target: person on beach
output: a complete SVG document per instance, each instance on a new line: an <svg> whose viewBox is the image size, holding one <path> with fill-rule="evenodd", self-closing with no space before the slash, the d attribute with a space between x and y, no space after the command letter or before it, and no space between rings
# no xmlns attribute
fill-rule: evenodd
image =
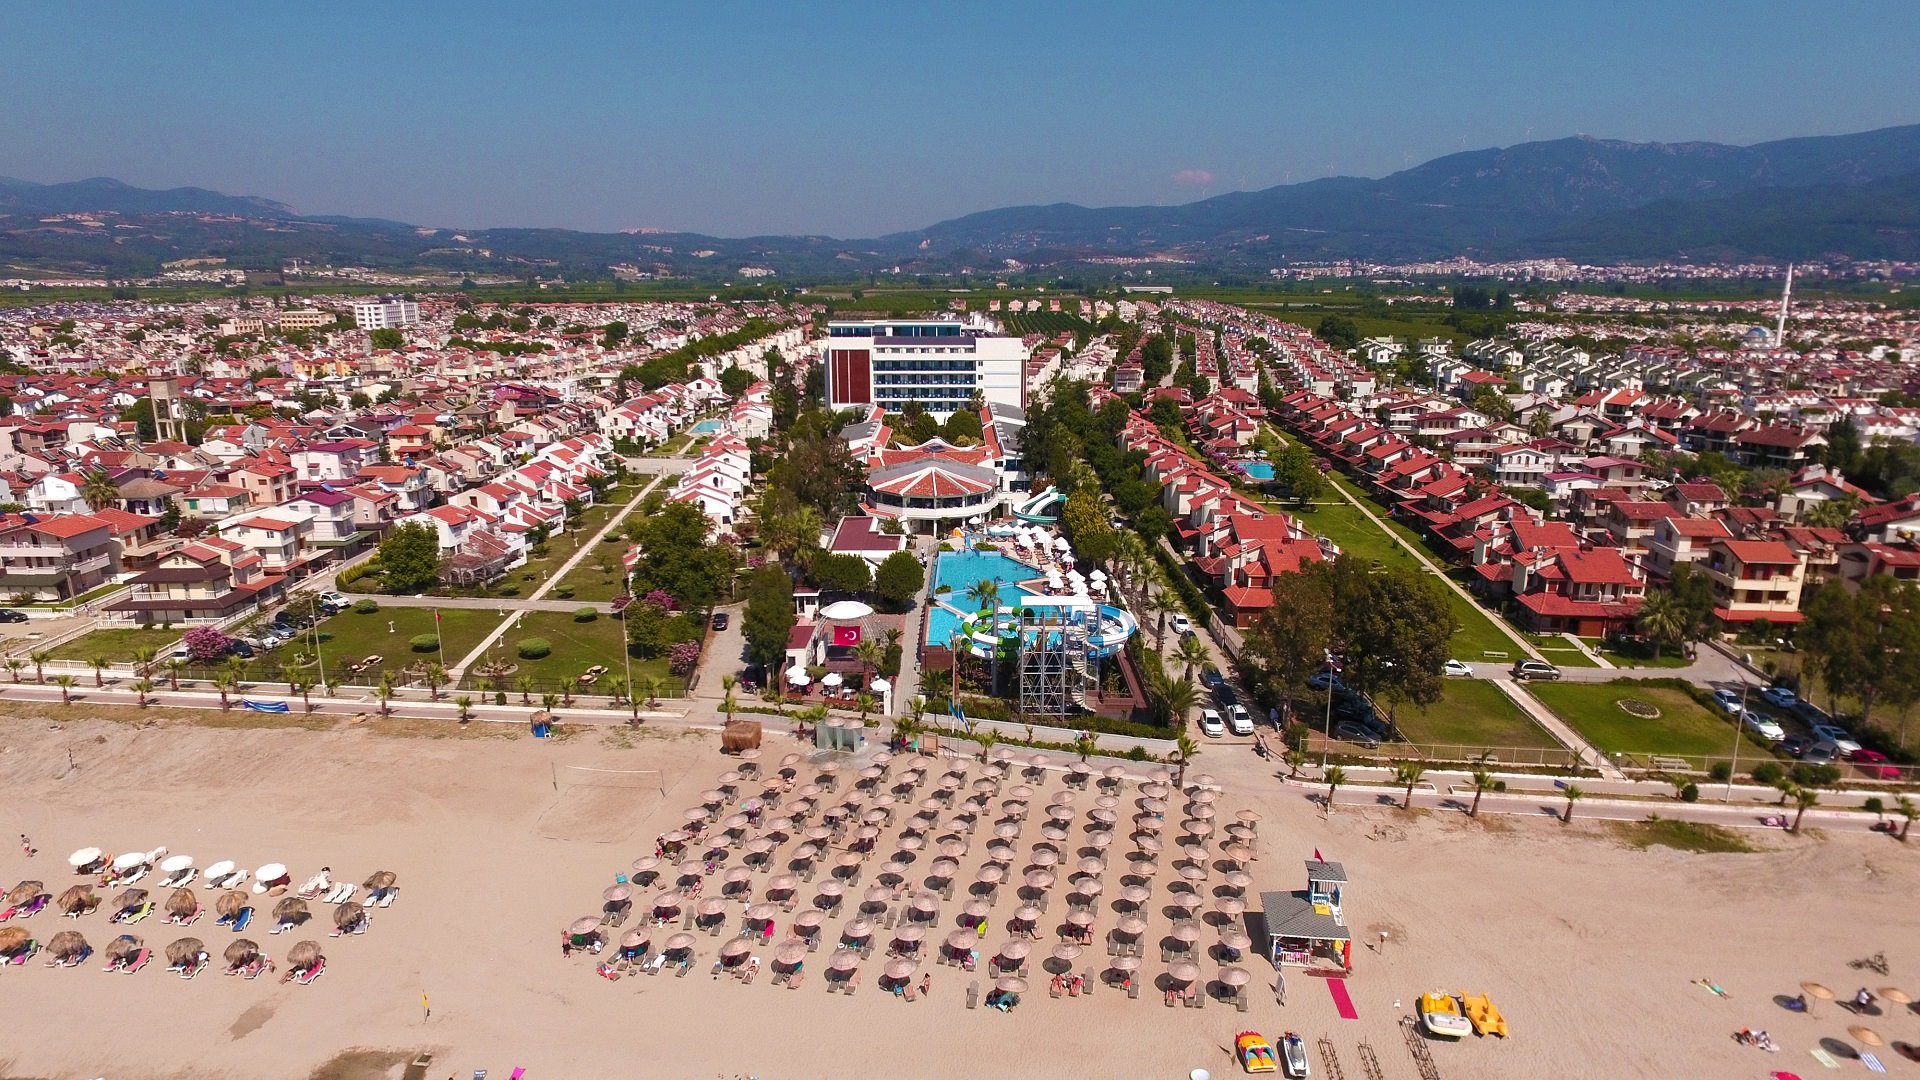
<svg viewBox="0 0 1920 1080"><path fill-rule="evenodd" d="M27 834L22 833L20 836L21 847L25 856L29 857L33 857L37 852Z"/></svg>

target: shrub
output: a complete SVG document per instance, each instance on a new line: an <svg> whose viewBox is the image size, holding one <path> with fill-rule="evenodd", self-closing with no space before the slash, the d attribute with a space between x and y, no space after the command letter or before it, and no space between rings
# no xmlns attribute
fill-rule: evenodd
<svg viewBox="0 0 1920 1080"><path fill-rule="evenodd" d="M1752 779L1757 783L1770 786L1778 784L1785 774L1781 766L1777 762L1768 761L1760 763L1754 767L1751 773Z"/></svg>
<svg viewBox="0 0 1920 1080"><path fill-rule="evenodd" d="M574 595L575 591L572 586L562 585L557 587L552 591L556 599L571 599Z"/></svg>
<svg viewBox="0 0 1920 1080"><path fill-rule="evenodd" d="M1862 809L1866 812L1872 813L1878 816L1885 814L1885 803L1880 797L1874 796L1863 800Z"/></svg>
<svg viewBox="0 0 1920 1080"><path fill-rule="evenodd" d="M1837 766L1826 764L1815 764L1802 762L1794 765L1790 771L1790 775L1794 783L1802 787L1836 788L1841 780L1841 771Z"/></svg>
<svg viewBox="0 0 1920 1080"><path fill-rule="evenodd" d="M516 652L519 658L529 660L537 660L549 656L551 652L550 642L543 638L534 637L520 640L516 646Z"/></svg>
<svg viewBox="0 0 1920 1080"><path fill-rule="evenodd" d="M1715 762L1710 767L1708 773L1710 779L1715 782L1724 783L1730 780L1732 775L1732 766L1730 762Z"/></svg>
<svg viewBox="0 0 1920 1080"><path fill-rule="evenodd" d="M1150 756L1143 746L1137 744L1129 748L1125 756L1129 760L1137 762L1142 762L1150 760Z"/></svg>
<svg viewBox="0 0 1920 1080"><path fill-rule="evenodd" d="M215 663L224 657L232 647L233 640L214 627L198 627L185 633L182 640L183 646L187 649L192 660L201 664Z"/></svg>
<svg viewBox="0 0 1920 1080"><path fill-rule="evenodd" d="M496 691L494 695L494 704L497 706L504 706L508 704L507 696L504 691Z"/></svg>
<svg viewBox="0 0 1920 1080"><path fill-rule="evenodd" d="M376 613L380 608L379 603L371 598L365 598L355 602L352 609L356 614L366 615Z"/></svg>
<svg viewBox="0 0 1920 1080"><path fill-rule="evenodd" d="M511 583L504 583L495 587L494 592L497 596L504 597L510 597L517 596L521 591L519 585Z"/></svg>
<svg viewBox="0 0 1920 1080"><path fill-rule="evenodd" d="M437 634L428 633L413 636L410 640L410 648L415 652L434 652L439 648L440 640Z"/></svg>
<svg viewBox="0 0 1920 1080"><path fill-rule="evenodd" d="M598 619L599 613L597 609L586 605L576 610L573 615L573 621L577 623L589 623Z"/></svg>
<svg viewBox="0 0 1920 1080"><path fill-rule="evenodd" d="M1700 796L1700 790L1698 784L1693 782L1689 782L1680 789L1679 796L1682 801L1690 803L1697 802Z"/></svg>
<svg viewBox="0 0 1920 1080"><path fill-rule="evenodd" d="M668 670L673 675L685 675L691 672L697 663L700 653L700 643L692 641L684 641L672 645L668 651Z"/></svg>

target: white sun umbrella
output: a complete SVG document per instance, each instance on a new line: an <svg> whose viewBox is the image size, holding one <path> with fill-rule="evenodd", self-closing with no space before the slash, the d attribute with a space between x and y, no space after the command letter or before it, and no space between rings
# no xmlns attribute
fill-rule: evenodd
<svg viewBox="0 0 1920 1080"><path fill-rule="evenodd" d="M885 693L891 690L891 685L889 681L883 677L876 677L869 685L870 690L877 693Z"/></svg>
<svg viewBox="0 0 1920 1080"><path fill-rule="evenodd" d="M1107 576L1102 569L1095 568L1089 576L1089 581L1101 582L1105 581Z"/></svg>
<svg viewBox="0 0 1920 1080"><path fill-rule="evenodd" d="M811 678L801 666L787 668L784 674L787 682L792 685L801 686L809 685Z"/></svg>
<svg viewBox="0 0 1920 1080"><path fill-rule="evenodd" d="M1053 547L1057 552L1066 553L1071 551L1071 546L1068 540L1063 536L1054 539Z"/></svg>
<svg viewBox="0 0 1920 1080"><path fill-rule="evenodd" d="M842 676L837 672L829 672L821 681L823 686L829 688L841 686L843 681Z"/></svg>
<svg viewBox="0 0 1920 1080"><path fill-rule="evenodd" d="M868 605L854 600L842 600L826 606L820 610L819 614L822 619L830 621L850 621L863 619L874 614L874 609Z"/></svg>
<svg viewBox="0 0 1920 1080"><path fill-rule="evenodd" d="M1057 570L1051 569L1047 571L1046 580L1048 587L1054 589L1059 589L1064 587L1064 582L1062 577Z"/></svg>

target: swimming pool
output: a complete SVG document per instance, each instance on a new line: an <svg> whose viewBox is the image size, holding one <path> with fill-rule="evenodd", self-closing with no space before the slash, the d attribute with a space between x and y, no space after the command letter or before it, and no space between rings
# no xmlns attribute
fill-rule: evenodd
<svg viewBox="0 0 1920 1080"><path fill-rule="evenodd" d="M705 419L692 426L690 432L695 435L711 434L720 430L722 426L722 421L718 419Z"/></svg>
<svg viewBox="0 0 1920 1080"><path fill-rule="evenodd" d="M1243 461L1238 463L1250 478L1261 481L1271 481L1275 475L1274 467L1270 461Z"/></svg>
<svg viewBox="0 0 1920 1080"><path fill-rule="evenodd" d="M1001 583L1000 606L1018 606L1029 594L1015 587L1015 582L1043 577L1042 571L995 551L957 551L940 553L936 558L934 577L935 603L929 615L926 644L945 646L958 630L962 616L955 612L972 612L978 605L966 595L975 583L986 579ZM944 585L951 591L943 594L938 591Z"/></svg>

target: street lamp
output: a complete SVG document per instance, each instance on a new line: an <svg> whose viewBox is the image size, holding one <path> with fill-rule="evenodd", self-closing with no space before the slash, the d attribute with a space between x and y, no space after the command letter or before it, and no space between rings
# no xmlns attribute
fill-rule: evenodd
<svg viewBox="0 0 1920 1080"><path fill-rule="evenodd" d="M1732 782L1737 771L1738 751L1744 733L1743 728L1747 710L1748 693L1751 685L1743 677L1742 681L1741 704L1739 715L1735 717L1735 735L1728 777L1723 794L1723 803L1730 801Z"/></svg>

